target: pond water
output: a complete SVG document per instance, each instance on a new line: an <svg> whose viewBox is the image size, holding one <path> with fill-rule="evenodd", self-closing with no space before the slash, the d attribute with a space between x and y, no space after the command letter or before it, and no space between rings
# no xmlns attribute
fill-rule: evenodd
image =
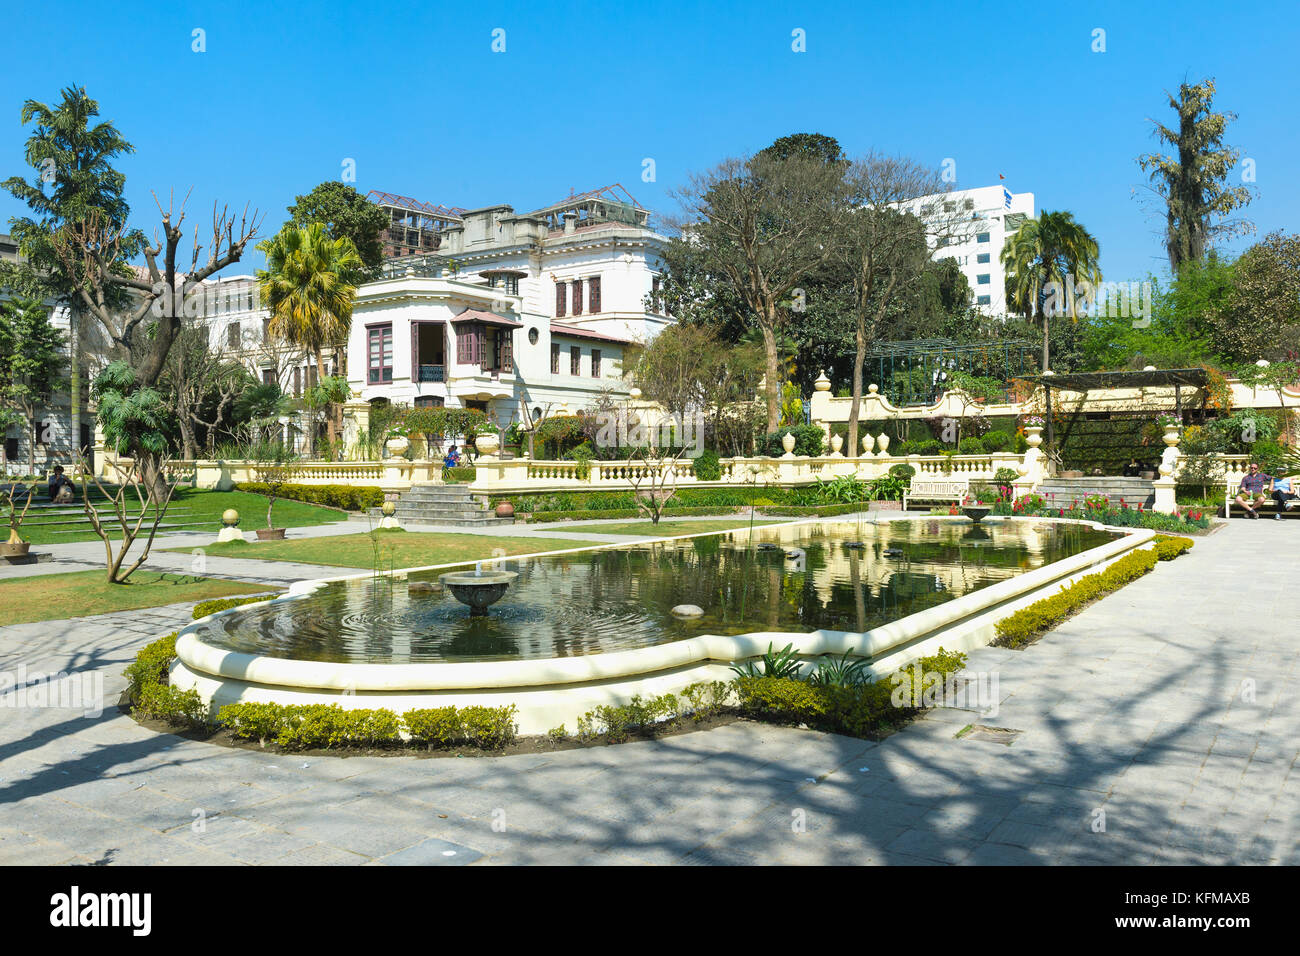
<svg viewBox="0 0 1300 956"><path fill-rule="evenodd" d="M633 649L706 634L738 634L756 631L867 630L1112 540L1116 535L1073 524L986 520L981 522L920 520L875 523L849 521L749 529L694 538L543 557L504 560L491 565L519 572L516 581L485 617L475 617L448 592L409 592L408 579L368 578L332 583L300 599L250 606L202 627L197 635L210 646L271 657L347 663L455 662L563 657ZM672 607L697 604L704 616L688 619L673 617ZM437 581L440 571L410 573L409 581Z"/></svg>

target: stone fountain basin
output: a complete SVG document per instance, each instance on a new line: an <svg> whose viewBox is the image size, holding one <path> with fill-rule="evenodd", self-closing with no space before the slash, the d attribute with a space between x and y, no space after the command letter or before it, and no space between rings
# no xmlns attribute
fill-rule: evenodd
<svg viewBox="0 0 1300 956"><path fill-rule="evenodd" d="M456 600L470 607L472 615L478 616L486 613L486 608L500 600L517 577L518 572L503 570L484 571L480 573L470 570L463 570L444 573L439 576L440 582L451 591Z"/></svg>
<svg viewBox="0 0 1300 956"><path fill-rule="evenodd" d="M963 506L962 509L963 514L974 522L977 523L989 515L992 507L975 505L977 506Z"/></svg>

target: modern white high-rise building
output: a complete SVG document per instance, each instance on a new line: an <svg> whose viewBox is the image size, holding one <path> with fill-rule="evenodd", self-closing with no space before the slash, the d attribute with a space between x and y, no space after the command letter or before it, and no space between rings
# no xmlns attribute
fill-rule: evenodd
<svg viewBox="0 0 1300 956"><path fill-rule="evenodd" d="M936 225L932 239L933 259L953 258L968 280L973 294L973 304L980 313L990 315L1006 315L1005 271L999 259L1007 237L1015 232L1025 220L1036 215L1033 193L1013 193L1005 185L993 185L922 197L906 207L928 223Z"/></svg>

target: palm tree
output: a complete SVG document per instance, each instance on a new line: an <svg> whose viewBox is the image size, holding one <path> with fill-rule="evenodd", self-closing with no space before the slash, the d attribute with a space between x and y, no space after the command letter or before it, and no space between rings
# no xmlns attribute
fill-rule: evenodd
<svg viewBox="0 0 1300 956"><path fill-rule="evenodd" d="M1066 211L1042 212L1038 218L1026 220L1016 232L1008 237L999 259L1007 269L1006 290L1009 307L1020 314L1043 323L1042 371L1049 371L1049 318L1061 310L1058 303L1062 296L1072 321L1077 321L1074 290L1086 282L1095 285L1101 281L1098 243L1094 237Z"/></svg>
<svg viewBox="0 0 1300 956"><path fill-rule="evenodd" d="M346 281L346 276L364 267L352 240L346 237L331 239L323 225L315 223L300 228L288 224L274 237L259 244L257 248L266 254L267 269L257 271L262 301L270 313L267 335L309 351L316 360L318 382L327 379L324 357L325 348L339 349L346 341L350 330L356 286ZM333 441L334 421L328 421L330 437Z"/></svg>

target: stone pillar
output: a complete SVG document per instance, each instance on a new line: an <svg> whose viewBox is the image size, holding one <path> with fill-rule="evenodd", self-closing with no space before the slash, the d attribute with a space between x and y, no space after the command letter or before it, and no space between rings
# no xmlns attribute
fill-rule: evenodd
<svg viewBox="0 0 1300 956"><path fill-rule="evenodd" d="M369 419L371 407L369 403L357 400L353 400L345 404L343 408L342 436L345 456L350 452L356 454L356 450L368 435L369 431Z"/></svg>

